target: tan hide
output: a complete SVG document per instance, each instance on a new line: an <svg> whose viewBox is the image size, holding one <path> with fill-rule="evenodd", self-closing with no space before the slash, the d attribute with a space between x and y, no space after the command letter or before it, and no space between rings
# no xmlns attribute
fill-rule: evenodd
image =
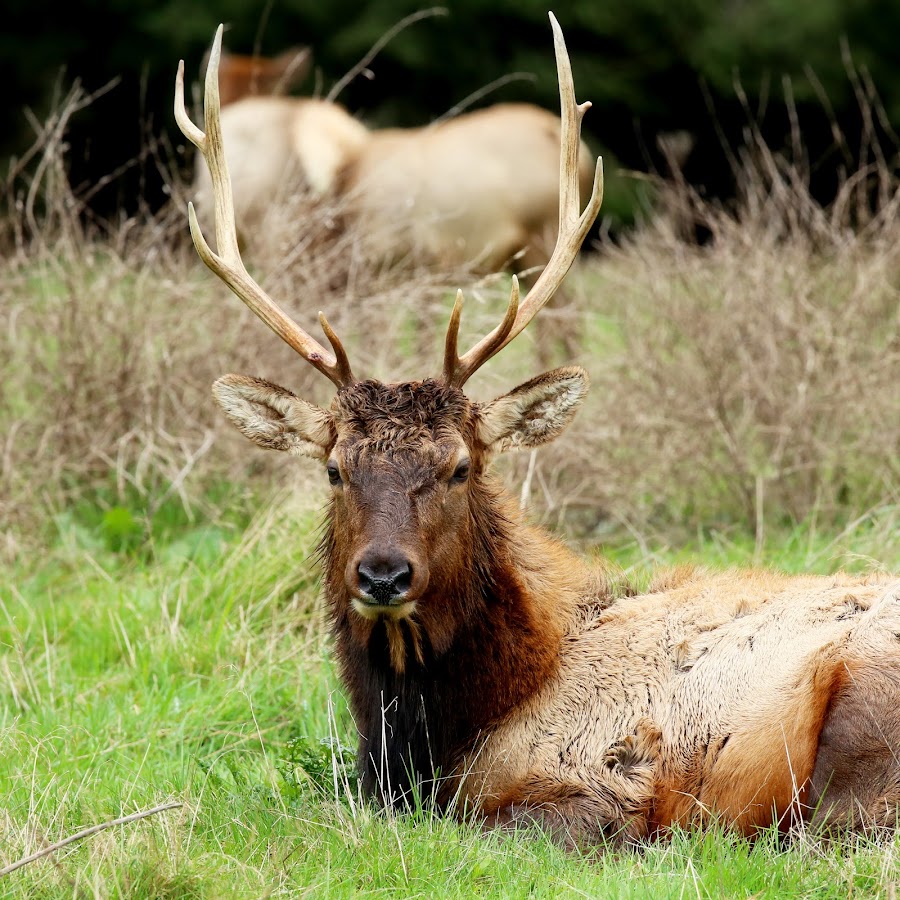
<svg viewBox="0 0 900 900"><path fill-rule="evenodd" d="M543 689L477 746L464 764L463 799L503 821L529 806L576 841L615 834L642 837L673 824L697 824L718 818L747 834L774 821L785 827L801 819L870 825L896 822L900 787L900 582L876 578L789 576L763 572L695 573L674 589L616 601L607 606L584 597L574 599L561 647L559 670ZM819 749L824 731L840 732L841 747Z"/></svg>

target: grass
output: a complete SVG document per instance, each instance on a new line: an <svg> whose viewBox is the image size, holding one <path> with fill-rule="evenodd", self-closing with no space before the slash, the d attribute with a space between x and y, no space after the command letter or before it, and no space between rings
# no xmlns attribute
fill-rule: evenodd
<svg viewBox="0 0 900 900"><path fill-rule="evenodd" d="M313 557L321 493L312 482L262 505L249 523L236 516L215 526L168 518L134 544L112 540L102 514L83 509L58 524L55 544L42 558L7 565L0 573L0 776L4 799L0 822L0 868L87 826L176 800L183 806L84 839L0 879L0 894L10 897L209 897L243 896L378 897L895 897L900 836L825 845L802 834L786 845L769 833L754 844L715 831L704 835L680 834L640 851L602 851L592 859L565 854L537 833L503 837L420 812L407 816L384 815L360 802L353 777L353 729L334 670L318 597L320 581ZM825 537L810 525L773 535L760 562L790 569L809 569L809 552L817 554L819 570L896 565L896 509ZM637 541L620 541L602 548L639 577L653 565L690 559L716 566L752 562L753 538L709 533L676 552L659 545L648 556Z"/></svg>

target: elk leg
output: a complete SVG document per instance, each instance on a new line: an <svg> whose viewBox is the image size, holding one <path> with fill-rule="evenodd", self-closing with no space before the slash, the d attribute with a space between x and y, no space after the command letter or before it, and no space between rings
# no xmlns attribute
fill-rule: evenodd
<svg viewBox="0 0 900 900"><path fill-rule="evenodd" d="M644 717L636 723L635 731L608 748L601 766L563 770L559 776L535 775L526 778L509 790L493 809L486 809L485 825L508 830L537 825L565 847L571 849L599 844L637 841L647 836L656 780L661 734L657 724Z"/></svg>
<svg viewBox="0 0 900 900"><path fill-rule="evenodd" d="M534 779L515 801L508 802L510 795L483 819L483 827L514 831L536 827L547 834L557 843L569 850L582 849L600 844L620 844L639 840L648 834L647 809L636 809L629 815L618 800L600 789L596 790L583 782Z"/></svg>

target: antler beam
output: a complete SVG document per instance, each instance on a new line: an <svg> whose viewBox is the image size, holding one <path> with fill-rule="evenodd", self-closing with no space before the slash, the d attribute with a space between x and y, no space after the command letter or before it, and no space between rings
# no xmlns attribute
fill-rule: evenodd
<svg viewBox="0 0 900 900"><path fill-rule="evenodd" d="M552 11L549 15L553 32L559 84L561 116L560 190L559 227L556 245L547 264L520 306L518 282L514 277L508 307L503 320L496 328L462 356L458 356L457 341L462 305L462 291L458 292L446 338L443 381L460 388L473 373L517 336L552 298L577 256L579 250L601 207L603 194L603 178L602 159L597 160L591 196L583 212L580 211L580 196L578 172L581 123L585 113L591 106L590 102L576 103L571 65L561 29Z"/></svg>
<svg viewBox="0 0 900 900"><path fill-rule="evenodd" d="M290 346L339 388L352 384L354 380L347 355L340 341L320 311L319 321L334 350L330 352L295 323L265 292L249 274L242 260L238 244L231 183L225 157L221 131L218 75L223 29L220 23L210 53L205 82L204 108L205 132L195 125L187 114L184 97L184 60L179 62L176 78L174 114L181 131L201 152L209 169L213 185L217 253L212 250L200 230L193 204L188 204L189 225L194 244L201 259L244 303Z"/></svg>

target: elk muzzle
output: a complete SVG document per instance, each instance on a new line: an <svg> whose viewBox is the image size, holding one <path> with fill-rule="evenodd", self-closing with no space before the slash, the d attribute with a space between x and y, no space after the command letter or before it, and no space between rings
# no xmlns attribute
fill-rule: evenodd
<svg viewBox="0 0 900 900"><path fill-rule="evenodd" d="M379 605L392 605L401 600L408 590L412 581L412 566L402 553L391 551L385 553L367 553L357 566L357 582L360 592L365 596L370 598Z"/></svg>
<svg viewBox="0 0 900 900"><path fill-rule="evenodd" d="M384 614L397 618L402 618L411 612L417 600L424 591L428 581L427 565L415 559L401 548L392 544L385 546L370 545L350 561L346 573L347 586L353 598L353 607L361 614L367 617Z"/></svg>

